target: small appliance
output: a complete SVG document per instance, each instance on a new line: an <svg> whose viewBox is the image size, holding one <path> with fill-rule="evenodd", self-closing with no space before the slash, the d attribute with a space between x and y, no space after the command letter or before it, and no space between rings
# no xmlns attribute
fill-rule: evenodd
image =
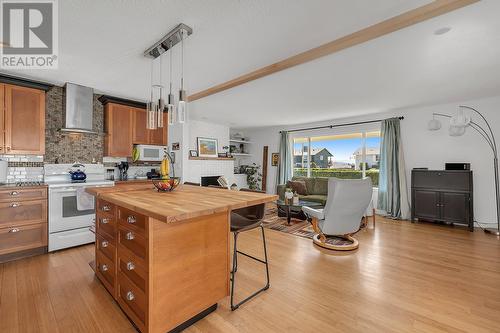
<svg viewBox="0 0 500 333"><path fill-rule="evenodd" d="M0 160L0 184L5 184L7 181L7 176L8 162L4 160Z"/></svg>
<svg viewBox="0 0 500 333"><path fill-rule="evenodd" d="M162 161L162 158L163 160L165 154L167 154L168 150L168 146L146 145L136 145L134 146L137 151L139 156L138 159L139 161L156 162Z"/></svg>

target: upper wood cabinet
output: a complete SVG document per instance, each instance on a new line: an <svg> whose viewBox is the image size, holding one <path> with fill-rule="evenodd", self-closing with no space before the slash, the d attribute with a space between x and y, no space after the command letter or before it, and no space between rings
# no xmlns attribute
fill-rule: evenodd
<svg viewBox="0 0 500 333"><path fill-rule="evenodd" d="M165 126L156 130L150 130L146 129L146 110L141 108L114 103L106 103L105 110L105 129L107 133L105 139L105 156L118 157L131 157L133 144L167 145L167 114L164 115L164 120Z"/></svg>
<svg viewBox="0 0 500 333"><path fill-rule="evenodd" d="M1 148L0 153L11 154L32 154L41 155L45 153L45 92L41 90L19 86L4 84L0 84L0 99L3 103L0 114L0 128L3 133L0 143Z"/></svg>

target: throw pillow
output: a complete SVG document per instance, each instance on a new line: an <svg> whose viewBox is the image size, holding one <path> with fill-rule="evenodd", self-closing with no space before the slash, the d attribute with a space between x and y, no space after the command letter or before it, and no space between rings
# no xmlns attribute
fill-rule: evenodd
<svg viewBox="0 0 500 333"><path fill-rule="evenodd" d="M300 195L308 195L308 194L305 182L304 181L300 181L296 180L298 181L288 181L287 186L287 187L291 188L293 192L297 192Z"/></svg>

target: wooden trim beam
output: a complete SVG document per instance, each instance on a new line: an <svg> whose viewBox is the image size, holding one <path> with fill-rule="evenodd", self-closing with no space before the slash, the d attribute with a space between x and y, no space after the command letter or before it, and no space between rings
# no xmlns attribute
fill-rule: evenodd
<svg viewBox="0 0 500 333"><path fill-rule="evenodd" d="M322 45L243 75L229 81L214 86L199 92L193 94L188 97L188 101L194 101L223 91L275 73L340 51L363 43L430 19L436 17L477 2L481 0L436 0L431 3L414 9L358 31Z"/></svg>

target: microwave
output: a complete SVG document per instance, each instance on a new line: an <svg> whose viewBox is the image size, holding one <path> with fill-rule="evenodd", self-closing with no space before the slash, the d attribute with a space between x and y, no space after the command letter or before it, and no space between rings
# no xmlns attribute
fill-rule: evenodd
<svg viewBox="0 0 500 333"><path fill-rule="evenodd" d="M154 161L162 161L164 157L168 152L168 147L166 146L148 145L134 145L139 155L138 161L145 161L149 162Z"/></svg>

